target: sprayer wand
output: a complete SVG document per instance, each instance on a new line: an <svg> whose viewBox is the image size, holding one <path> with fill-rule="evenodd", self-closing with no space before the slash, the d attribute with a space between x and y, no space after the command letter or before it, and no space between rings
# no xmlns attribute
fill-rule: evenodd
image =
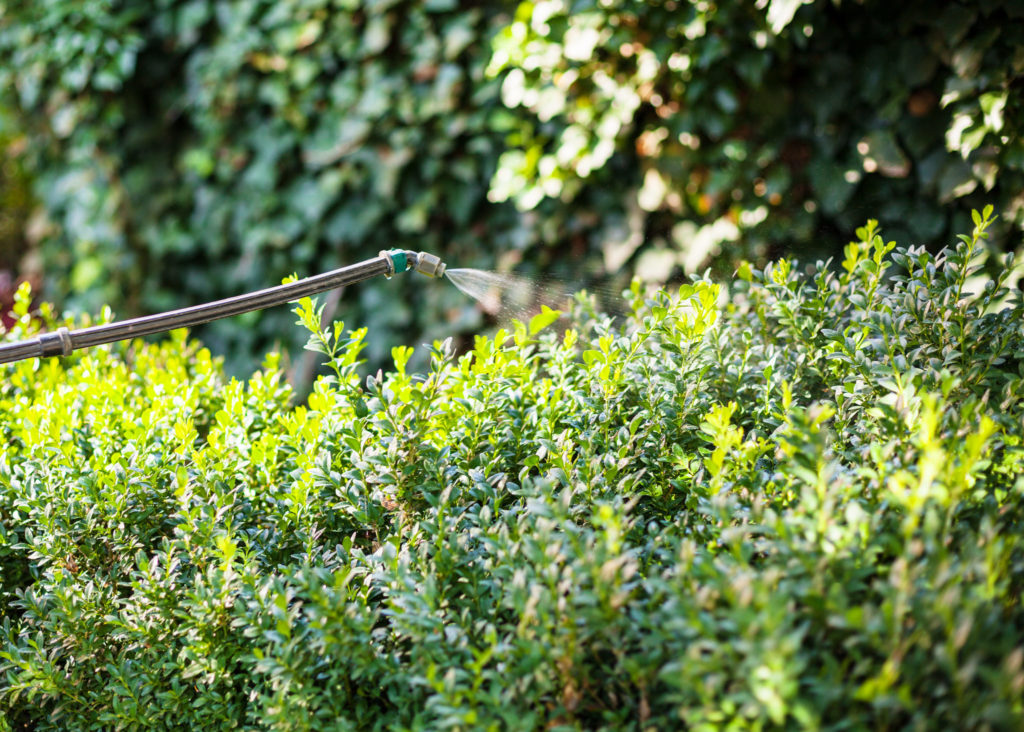
<svg viewBox="0 0 1024 732"><path fill-rule="evenodd" d="M329 290L363 281L378 275L390 276L413 269L430 277L443 277L446 266L437 256L429 253L396 249L380 252L378 257L308 278L221 300L153 315L71 331L66 326L26 341L0 345L0 364L36 357L68 356L75 350L197 325L223 318L286 303Z"/></svg>

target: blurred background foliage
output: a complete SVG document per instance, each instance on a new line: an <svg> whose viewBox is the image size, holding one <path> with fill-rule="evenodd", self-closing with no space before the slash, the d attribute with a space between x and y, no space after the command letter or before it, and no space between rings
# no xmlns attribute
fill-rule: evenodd
<svg viewBox="0 0 1024 732"><path fill-rule="evenodd" d="M866 217L878 218L894 239L938 247L969 226L969 209L993 202L1002 215L992 246L1014 249L1024 220L1024 144L1020 138L1024 52L1024 3L988 1L965 3L761 0L757 3L577 1L504 4L434 0L152 0L37 0L0 3L0 94L5 112L3 190L3 252L23 274L37 267L45 277L45 296L71 308L93 310L109 302L122 317L228 296L367 258L391 246L435 251L453 265L559 276L576 286L632 275L660 283L709 267L728 277L742 257L759 263L784 253L808 259L836 254ZM335 316L371 329L369 360L378 366L394 344L478 331L486 315L453 288L393 281L361 284L331 303ZM303 339L287 308L213 323L199 334L238 372L250 370L263 349L279 344L295 352ZM37 211L28 223L28 185Z"/></svg>
<svg viewBox="0 0 1024 732"><path fill-rule="evenodd" d="M1024 87L1024 2L803 2L792 0L750 3L570 1L521 2L514 21L499 34L488 72L503 79L502 96L507 107L530 111L513 134L494 181L493 199L514 199L524 210L549 197L571 202L587 186L634 190L637 210L634 237L623 242L619 260L646 244L660 271L672 263L691 272L714 259L731 271L737 257L830 256L868 216L881 218L894 238L928 244L947 244L953 232L968 228L970 207L994 201L1003 213L1003 244L1024 223L1024 143L1021 139L1021 92Z"/></svg>
<svg viewBox="0 0 1024 732"><path fill-rule="evenodd" d="M499 104L497 82L484 78L490 39L499 21L488 11L439 0L426 2L238 1L77 2L47 0L8 6L0 33L0 88L11 89L29 142L26 157L48 225L40 227L38 240L51 295L73 307L93 310L108 302L121 315L160 310L269 286L291 272L306 275L373 256L382 248L398 246L426 249L489 266L508 242L487 226L498 216L486 208L486 190L504 139L488 120ZM452 287L418 287L400 291L384 282L347 293L341 316L375 329L373 360L380 360L399 339L447 334L450 319L463 329L480 326L478 315ZM251 370L253 355L282 338L286 347L302 340L286 307L213 324L201 334L217 351L233 356L238 371ZM504 228L514 228L518 217L510 210Z"/></svg>
<svg viewBox="0 0 1024 732"><path fill-rule="evenodd" d="M18 159L25 143L24 135L19 135L10 115L0 105L0 324L4 327L13 326L14 320L11 311L19 275L26 278L31 262L25 261L27 251L26 234L32 204L28 177Z"/></svg>

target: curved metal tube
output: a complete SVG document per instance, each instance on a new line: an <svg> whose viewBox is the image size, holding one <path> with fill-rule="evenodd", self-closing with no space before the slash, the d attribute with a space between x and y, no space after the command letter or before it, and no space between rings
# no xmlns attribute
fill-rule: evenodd
<svg viewBox="0 0 1024 732"><path fill-rule="evenodd" d="M74 350L201 324L215 320L294 301L315 294L365 280L378 275L391 276L397 272L415 269L433 277L444 271L444 266L435 255L402 250L381 251L378 257L308 278L221 300L153 315L71 331L63 327L30 340L8 344L0 344L0 364L36 357L68 356Z"/></svg>

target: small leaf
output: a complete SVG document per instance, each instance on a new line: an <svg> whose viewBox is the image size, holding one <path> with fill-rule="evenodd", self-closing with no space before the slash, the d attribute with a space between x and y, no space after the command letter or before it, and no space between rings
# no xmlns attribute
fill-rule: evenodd
<svg viewBox="0 0 1024 732"><path fill-rule="evenodd" d="M536 334L559 319L562 315L561 311L554 310L545 305L542 305L542 312L532 317L529 322L529 332L531 336Z"/></svg>

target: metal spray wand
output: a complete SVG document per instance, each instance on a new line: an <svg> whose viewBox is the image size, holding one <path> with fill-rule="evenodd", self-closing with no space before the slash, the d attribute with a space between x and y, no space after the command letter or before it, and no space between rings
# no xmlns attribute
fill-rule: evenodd
<svg viewBox="0 0 1024 732"><path fill-rule="evenodd" d="M446 266L437 256L429 253L395 249L381 252L377 257L322 274L250 293L204 304L118 322L75 330L64 327L25 341L0 345L0 364L36 357L68 356L75 350L153 334L179 328L190 327L223 318L286 303L329 290L363 281L378 275L390 276L413 269L430 277L443 277Z"/></svg>

